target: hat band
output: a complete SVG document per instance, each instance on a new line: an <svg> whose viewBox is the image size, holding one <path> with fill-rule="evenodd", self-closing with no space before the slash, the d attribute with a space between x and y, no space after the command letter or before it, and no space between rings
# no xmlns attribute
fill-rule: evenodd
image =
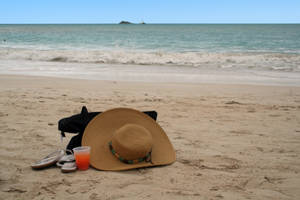
<svg viewBox="0 0 300 200"><path fill-rule="evenodd" d="M125 159L122 157L113 149L112 143L110 140L109 145L110 151L111 151L113 155L119 159L121 161L127 164L134 164L139 163L144 161L149 162L151 162L151 158L150 160L151 155L151 151L144 157L143 158L139 158L134 160L129 160Z"/></svg>

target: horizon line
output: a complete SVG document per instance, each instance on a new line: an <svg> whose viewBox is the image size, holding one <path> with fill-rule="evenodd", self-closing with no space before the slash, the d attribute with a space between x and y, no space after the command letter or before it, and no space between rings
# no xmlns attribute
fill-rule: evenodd
<svg viewBox="0 0 300 200"><path fill-rule="evenodd" d="M130 22L130 24L120 24L120 22L116 23L0 23L0 25L107 25L148 25L164 25L171 24L178 25L182 24L182 25L186 24L203 25L207 25L211 24L220 25L243 25L243 24L248 25L246 24L252 25L250 24L257 25L255 24L260 25L258 24L265 25L272 24L276 25L276 24L280 25L289 24L300 24L300 22L271 22L267 23L257 22L244 22L239 23L233 22L223 22L225 23L220 22L208 23L210 22L198 23L144 23L146 24L136 23Z"/></svg>

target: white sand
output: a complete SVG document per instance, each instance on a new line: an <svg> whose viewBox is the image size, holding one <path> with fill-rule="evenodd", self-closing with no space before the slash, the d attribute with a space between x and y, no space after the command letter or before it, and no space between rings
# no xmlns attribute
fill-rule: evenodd
<svg viewBox="0 0 300 200"><path fill-rule="evenodd" d="M300 192L300 87L284 86L254 86L244 85L149 83L86 80L0 75L0 199L168 199L299 199ZM78 113L84 104L91 111L101 111L116 107L128 107L140 110L156 110L158 114L158 122L167 133L177 152L177 161L169 166L118 172L105 172L92 169L63 175L57 167L35 172L29 166L34 161L61 147L57 127L57 120ZM63 141L65 146L71 135Z"/></svg>

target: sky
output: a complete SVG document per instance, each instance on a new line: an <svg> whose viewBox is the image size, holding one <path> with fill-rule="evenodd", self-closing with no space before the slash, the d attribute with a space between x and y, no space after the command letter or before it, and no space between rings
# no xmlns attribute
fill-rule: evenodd
<svg viewBox="0 0 300 200"><path fill-rule="evenodd" d="M0 0L0 24L21 23L110 23L117 23L124 20L136 23L143 21L147 23L300 23L300 0Z"/></svg>

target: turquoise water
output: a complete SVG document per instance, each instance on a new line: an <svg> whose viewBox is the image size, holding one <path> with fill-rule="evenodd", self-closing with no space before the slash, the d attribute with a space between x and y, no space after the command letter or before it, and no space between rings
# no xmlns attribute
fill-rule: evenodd
<svg viewBox="0 0 300 200"><path fill-rule="evenodd" d="M0 25L0 61L31 61L74 63L87 63L102 64L164 66L194 67L203 69L226 70L248 70L253 71L262 70L300 73L300 24L272 25L260 25L250 24L246 25L188 24L155 24L137 25L100 24L98 25ZM53 71L62 69L54 67L46 69ZM73 69L66 69L73 71L78 68L77 64ZM3 67L0 71L4 69L7 71L9 67ZM81 69L83 74L86 69ZM92 68L98 71L100 68ZM15 69L21 70L17 66ZM40 70L39 66L35 70Z"/></svg>
<svg viewBox="0 0 300 200"><path fill-rule="evenodd" d="M46 50L53 49L64 49L75 50L79 49L102 50L120 50L143 51L187 52L265 52L288 53L300 53L300 24L291 25L257 25L253 24L247 25L222 25L182 24L174 24L120 25L104 25L101 24L97 25L0 25L0 48L30 48Z"/></svg>

